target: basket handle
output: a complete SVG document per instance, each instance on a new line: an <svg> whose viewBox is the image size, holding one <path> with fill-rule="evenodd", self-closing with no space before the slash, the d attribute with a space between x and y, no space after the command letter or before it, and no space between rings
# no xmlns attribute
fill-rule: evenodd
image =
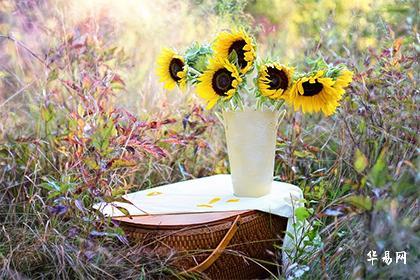
<svg viewBox="0 0 420 280"><path fill-rule="evenodd" d="M239 225L240 215L238 215L225 235L218 245L213 251L204 261L192 268L188 269L180 274L184 274L196 272L202 272L209 268L220 256L231 240L233 238L239 227Z"/></svg>

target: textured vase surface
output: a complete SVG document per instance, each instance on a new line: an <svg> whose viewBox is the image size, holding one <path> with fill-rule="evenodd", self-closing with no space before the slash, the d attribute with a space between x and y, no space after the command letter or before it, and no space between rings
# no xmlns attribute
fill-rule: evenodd
<svg viewBox="0 0 420 280"><path fill-rule="evenodd" d="M278 113L269 111L250 111L240 111L224 112L223 115L230 167L234 194L237 196L248 197L259 197L267 194L270 192L273 179L276 137L278 117Z"/></svg>

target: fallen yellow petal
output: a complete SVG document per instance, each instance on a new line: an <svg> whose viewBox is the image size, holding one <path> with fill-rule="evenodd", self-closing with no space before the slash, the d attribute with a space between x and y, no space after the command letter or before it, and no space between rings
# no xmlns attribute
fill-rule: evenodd
<svg viewBox="0 0 420 280"><path fill-rule="evenodd" d="M214 206L207 204L198 204L197 207L206 208L211 208Z"/></svg>
<svg viewBox="0 0 420 280"><path fill-rule="evenodd" d="M162 192L154 191L156 192L150 192L146 195L149 196L154 196L162 194Z"/></svg>
<svg viewBox="0 0 420 280"><path fill-rule="evenodd" d="M213 204L219 201L220 200L222 199L219 197L217 197L212 199L207 203L212 204Z"/></svg>
<svg viewBox="0 0 420 280"><path fill-rule="evenodd" d="M237 199L231 199L227 200L227 202L238 202L241 200Z"/></svg>

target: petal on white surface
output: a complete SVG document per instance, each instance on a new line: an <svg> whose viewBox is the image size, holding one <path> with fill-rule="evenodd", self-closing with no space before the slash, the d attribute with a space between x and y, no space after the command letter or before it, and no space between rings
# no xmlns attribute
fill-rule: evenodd
<svg viewBox="0 0 420 280"><path fill-rule="evenodd" d="M261 211L284 217L291 217L293 214L293 204L296 208L297 201L303 198L302 191L296 186L287 183L279 182L273 182L272 189L270 194L257 198L239 197L239 201L232 203L226 203L226 201L237 198L233 194L230 175L216 175L207 177L185 181L136 192L123 196L134 205L117 202L110 204L103 203L95 205L95 208L100 210L105 215L116 217L125 215L114 206L125 208L132 215L159 214L188 213L207 212L210 210L205 207L197 207L197 205L207 203L216 197L221 199L216 203L212 204L211 211L255 210ZM148 195L151 193L162 193L159 195Z"/></svg>

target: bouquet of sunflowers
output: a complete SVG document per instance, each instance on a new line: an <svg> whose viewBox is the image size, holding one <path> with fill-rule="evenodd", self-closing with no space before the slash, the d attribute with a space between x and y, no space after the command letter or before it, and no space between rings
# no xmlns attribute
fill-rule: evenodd
<svg viewBox="0 0 420 280"><path fill-rule="evenodd" d="M277 127L286 110L280 110L285 102L292 106L295 110L300 110L305 113L320 112L328 116L334 113L347 87L352 80L352 73L343 65L334 66L328 64L322 59L309 61L310 71L306 73L299 73L292 67L273 61L257 59L256 48L253 38L243 30L231 32L221 32L211 45L194 44L181 55L170 49L164 49L158 61L158 74L167 89L171 90L177 86L184 90L187 85L195 86L195 91L206 102L208 110L215 106L221 107L223 114L216 114L224 124L233 191L236 196L251 197L258 197L268 194L271 190L273 179Z"/></svg>
<svg viewBox="0 0 420 280"><path fill-rule="evenodd" d="M298 73L294 68L275 61L257 60L256 46L252 37L243 30L231 32L221 32L211 45L195 43L182 55L171 49L164 49L159 57L157 73L167 90L172 90L177 86L184 90L188 86L195 86L197 95L205 100L208 110L216 105L225 110L242 110L246 108L277 110L286 102L296 110L301 110L305 113L321 112L328 116L335 112L344 93L346 88L352 80L353 73L343 65L334 66L328 64L322 59L309 61L311 71L304 73Z"/></svg>

